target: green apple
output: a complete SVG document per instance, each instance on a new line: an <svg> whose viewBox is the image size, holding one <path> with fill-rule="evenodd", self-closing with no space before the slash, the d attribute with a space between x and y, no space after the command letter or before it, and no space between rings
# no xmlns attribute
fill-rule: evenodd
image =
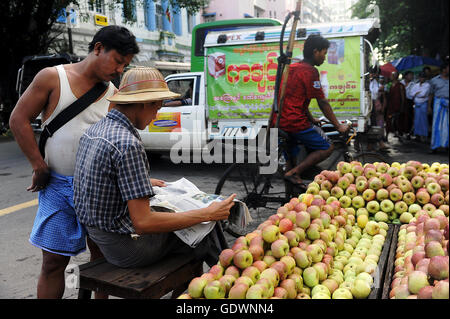
<svg viewBox="0 0 450 319"><path fill-rule="evenodd" d="M360 279L356 279L353 284L351 290L352 295L356 298L359 299L364 299L368 297L371 291L370 285L364 280Z"/></svg>
<svg viewBox="0 0 450 319"><path fill-rule="evenodd" d="M204 289L204 295L206 299L221 299L225 297L225 291L226 293L225 287L220 281L216 280L212 281L213 282L208 283Z"/></svg>
<svg viewBox="0 0 450 319"><path fill-rule="evenodd" d="M333 292L332 299L353 299L353 296L350 290L351 288L350 289L344 288L338 288Z"/></svg>
<svg viewBox="0 0 450 319"><path fill-rule="evenodd" d="M193 298L201 298L203 295L203 291L206 286L208 282L206 278L197 277L193 279L192 279L190 283L189 282L188 291L189 295Z"/></svg>
<svg viewBox="0 0 450 319"><path fill-rule="evenodd" d="M265 242L266 241L268 243L272 243L278 239L280 235L280 230L278 226L274 225L269 225L265 227L264 227L262 231L262 236Z"/></svg>
<svg viewBox="0 0 450 319"><path fill-rule="evenodd" d="M392 201L388 199L385 199L387 200L383 200L380 204L380 207L382 211L387 213L391 212L394 208L394 205Z"/></svg>
<svg viewBox="0 0 450 319"><path fill-rule="evenodd" d="M328 288L325 286L321 284L314 286L311 291L311 294L313 298L315 294L319 293L323 293L331 297L331 294Z"/></svg>
<svg viewBox="0 0 450 319"><path fill-rule="evenodd" d="M311 267L307 267L303 272L303 280L304 284L311 288L319 284L319 275L315 268Z"/></svg>

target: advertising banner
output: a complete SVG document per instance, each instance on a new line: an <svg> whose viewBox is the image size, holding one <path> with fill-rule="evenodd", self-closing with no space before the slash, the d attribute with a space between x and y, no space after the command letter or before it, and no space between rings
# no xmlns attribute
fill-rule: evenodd
<svg viewBox="0 0 450 319"><path fill-rule="evenodd" d="M240 118L249 119L268 118L272 107L279 52L279 47L277 43L262 43L257 44L211 47L207 49L207 100L210 119L236 119ZM352 117L360 115L360 36L353 37L337 38L329 39L330 47L324 64L318 68L321 76L322 87L337 117ZM296 41L293 52L294 62L303 59L303 41ZM321 114L316 101L312 100L309 108L313 114Z"/></svg>

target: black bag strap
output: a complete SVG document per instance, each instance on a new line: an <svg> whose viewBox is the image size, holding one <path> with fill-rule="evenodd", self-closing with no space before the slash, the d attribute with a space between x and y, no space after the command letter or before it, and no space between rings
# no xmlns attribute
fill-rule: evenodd
<svg viewBox="0 0 450 319"><path fill-rule="evenodd" d="M49 123L44 127L40 135L39 144L39 149L43 159L45 156L45 146L47 139L53 135L57 130L68 122L94 102L95 102L100 95L104 92L107 86L104 82L97 82L91 89L62 111Z"/></svg>

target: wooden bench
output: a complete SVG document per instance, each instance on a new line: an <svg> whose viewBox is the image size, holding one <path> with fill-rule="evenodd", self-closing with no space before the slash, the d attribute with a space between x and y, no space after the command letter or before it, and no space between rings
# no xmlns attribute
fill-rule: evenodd
<svg viewBox="0 0 450 319"><path fill-rule="evenodd" d="M80 274L78 299L90 299L92 291L122 298L137 299L143 299L147 298L158 299L172 291L172 298L176 298L185 291L190 281L195 277L200 276L203 272L203 262L194 260L193 256L181 255L169 257L148 267L142 268L120 268L106 262L104 258L81 265L80 268Z"/></svg>

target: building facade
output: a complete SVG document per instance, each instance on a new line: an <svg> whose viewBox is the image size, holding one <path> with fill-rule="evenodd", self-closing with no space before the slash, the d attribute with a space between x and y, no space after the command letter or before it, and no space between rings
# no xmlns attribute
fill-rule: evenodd
<svg viewBox="0 0 450 319"><path fill-rule="evenodd" d="M295 0L226 0L228 1L220 0L210 0L208 5L203 9L201 17L201 22L206 22L231 19L248 18L271 18L283 21L288 12L295 10L297 1Z"/></svg>
<svg viewBox="0 0 450 319"><path fill-rule="evenodd" d="M95 33L105 25L119 25L127 27L136 37L141 52L134 57L132 64L137 65L147 65L154 66L163 71L167 69L179 69L179 71L189 71L191 48L191 33L194 26L200 22L200 14L191 14L184 9L172 8L168 0L129 0L123 2L131 5L127 8L128 20L124 18L123 3L118 4L113 0L80 0L78 7L73 7L75 24L71 29L73 53L82 57L88 55L88 45ZM60 36L66 42L70 40L68 35L69 29ZM65 19L61 18L60 23L64 28Z"/></svg>

